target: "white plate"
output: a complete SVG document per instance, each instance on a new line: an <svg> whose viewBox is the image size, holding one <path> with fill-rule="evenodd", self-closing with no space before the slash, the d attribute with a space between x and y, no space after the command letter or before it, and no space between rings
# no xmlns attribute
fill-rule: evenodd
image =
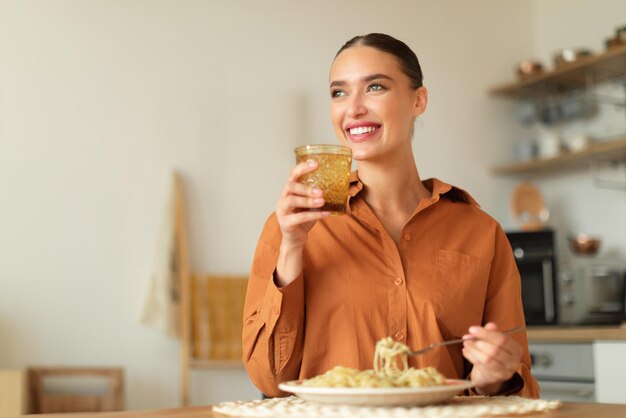
<svg viewBox="0 0 626 418"><path fill-rule="evenodd" d="M391 406L424 405L442 402L458 394L464 390L474 386L472 381L447 379L445 385L439 386L416 388L360 388L310 387L302 386L302 381L291 381L278 384L281 390L292 393L305 400L320 403L371 406Z"/></svg>

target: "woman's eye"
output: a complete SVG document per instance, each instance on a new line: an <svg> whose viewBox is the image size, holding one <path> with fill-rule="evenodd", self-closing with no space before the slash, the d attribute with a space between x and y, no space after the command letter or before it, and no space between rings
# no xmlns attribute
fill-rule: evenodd
<svg viewBox="0 0 626 418"><path fill-rule="evenodd" d="M332 98L344 96L347 94L342 90L332 90L331 92L331 96Z"/></svg>
<svg viewBox="0 0 626 418"><path fill-rule="evenodd" d="M375 83L368 86L368 91L381 91L385 90L385 87L380 84Z"/></svg>

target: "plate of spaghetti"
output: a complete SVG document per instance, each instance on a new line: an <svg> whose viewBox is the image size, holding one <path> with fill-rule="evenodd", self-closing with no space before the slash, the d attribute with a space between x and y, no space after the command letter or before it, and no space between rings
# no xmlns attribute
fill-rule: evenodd
<svg viewBox="0 0 626 418"><path fill-rule="evenodd" d="M374 368L362 371L346 367L338 366L321 375L309 379L285 382L278 385L281 390L292 393L306 400L321 403L372 406L393 406L424 405L442 402L474 386L471 381L463 380L447 379L432 367L417 369L409 367L407 357L408 347L388 337L377 342L374 360Z"/></svg>

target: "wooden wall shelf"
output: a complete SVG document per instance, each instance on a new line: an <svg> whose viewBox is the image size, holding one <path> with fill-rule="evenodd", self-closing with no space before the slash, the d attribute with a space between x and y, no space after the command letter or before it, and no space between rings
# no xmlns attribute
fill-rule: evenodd
<svg viewBox="0 0 626 418"><path fill-rule="evenodd" d="M494 167L492 172L497 175L528 175L545 174L565 169L579 167L585 164L601 161L626 161L626 138L618 140L593 144L581 151L565 153L556 157L544 159L540 159L517 163L502 165Z"/></svg>
<svg viewBox="0 0 626 418"><path fill-rule="evenodd" d="M581 88L617 77L626 78L626 45L611 48L603 53L581 58L577 61L523 80L491 88L489 94L495 96L520 99L521 98L539 97L562 92L573 89Z"/></svg>

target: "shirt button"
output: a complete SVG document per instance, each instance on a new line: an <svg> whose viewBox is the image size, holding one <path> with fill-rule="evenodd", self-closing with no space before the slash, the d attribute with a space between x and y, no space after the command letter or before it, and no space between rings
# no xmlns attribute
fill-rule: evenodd
<svg viewBox="0 0 626 418"><path fill-rule="evenodd" d="M409 241L411 238L411 234L409 233L405 233L403 237L405 239L403 240Z"/></svg>
<svg viewBox="0 0 626 418"><path fill-rule="evenodd" d="M275 314L279 314L280 310L277 306L272 306L272 310Z"/></svg>
<svg viewBox="0 0 626 418"><path fill-rule="evenodd" d="M395 333L394 338L398 341L402 340L404 337L404 333L401 331L399 331Z"/></svg>
<svg viewBox="0 0 626 418"><path fill-rule="evenodd" d="M393 285L400 286L403 282L404 281L400 278L396 278L397 279L394 279L393 283L395 284Z"/></svg>

